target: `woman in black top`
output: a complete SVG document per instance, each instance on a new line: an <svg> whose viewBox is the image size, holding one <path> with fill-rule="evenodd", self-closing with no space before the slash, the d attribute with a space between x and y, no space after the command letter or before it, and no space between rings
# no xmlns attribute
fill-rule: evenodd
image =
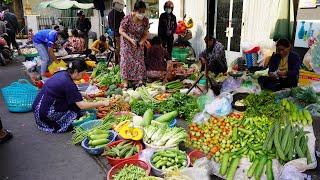
<svg viewBox="0 0 320 180"><path fill-rule="evenodd" d="M160 15L159 22L158 31L158 35L161 39L163 44L163 47L165 47L171 56L173 46L174 34L176 30L177 26L176 17L172 12L174 7L173 3L171 1L167 1L164 6L164 8L165 12Z"/></svg>

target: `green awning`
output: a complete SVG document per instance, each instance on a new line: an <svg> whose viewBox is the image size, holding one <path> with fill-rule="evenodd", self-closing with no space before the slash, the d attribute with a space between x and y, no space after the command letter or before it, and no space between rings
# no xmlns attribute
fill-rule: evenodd
<svg viewBox="0 0 320 180"><path fill-rule="evenodd" d="M42 8L47 8L49 7L62 10L75 8L76 9L91 9L95 6L94 5L93 3L80 3L76 1L68 0L53 0L51 1L43 2L39 4L39 7Z"/></svg>

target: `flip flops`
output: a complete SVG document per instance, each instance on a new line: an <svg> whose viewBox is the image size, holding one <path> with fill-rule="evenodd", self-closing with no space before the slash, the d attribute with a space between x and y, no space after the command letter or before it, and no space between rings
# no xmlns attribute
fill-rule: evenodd
<svg viewBox="0 0 320 180"><path fill-rule="evenodd" d="M8 130L3 130L7 133L6 134L3 138L0 138L0 144L6 143L7 142L11 139L13 138L13 134Z"/></svg>

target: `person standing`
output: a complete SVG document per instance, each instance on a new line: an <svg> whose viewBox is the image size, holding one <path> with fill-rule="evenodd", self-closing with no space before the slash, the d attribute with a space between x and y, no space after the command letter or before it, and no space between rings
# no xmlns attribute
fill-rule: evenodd
<svg viewBox="0 0 320 180"><path fill-rule="evenodd" d="M138 81L138 86L142 85L146 75L146 69L144 61L144 45L147 39L148 32L149 26L149 19L145 15L146 6L145 2L139 0L135 3L133 12L126 16L124 18L121 22L119 32L121 36L120 62L121 74L122 78L124 81L124 88L128 88L128 81Z"/></svg>
<svg viewBox="0 0 320 180"><path fill-rule="evenodd" d="M19 46L17 42L16 41L16 34L18 33L19 29L19 24L17 18L15 14L10 12L8 6L4 6L3 9L3 20L5 21L7 30L6 30L10 40L10 42L8 42L9 46L11 45L19 51Z"/></svg>
<svg viewBox="0 0 320 180"><path fill-rule="evenodd" d="M173 13L174 4L170 1L168 1L164 4L164 8L165 12L161 14L159 19L158 34L162 41L163 47L165 47L171 56L173 46L174 34L176 30L177 26L176 17Z"/></svg>
<svg viewBox="0 0 320 180"><path fill-rule="evenodd" d="M111 11L109 12L108 17L108 22L109 26L113 32L114 38L114 42L116 50L115 53L115 59L117 65L119 62L120 56L119 58L120 48L120 37L119 30L120 24L122 20L125 16L123 9L125 7L124 2L123 0L113 0L113 6Z"/></svg>
<svg viewBox="0 0 320 180"><path fill-rule="evenodd" d="M89 19L90 18L86 18L84 12L81 10L80 9L77 13L77 15L79 18L76 23L76 26L79 31L80 31L83 36L85 40L85 46L87 50L88 47L88 34L91 28L91 23Z"/></svg>
<svg viewBox="0 0 320 180"><path fill-rule="evenodd" d="M48 29L44 29L46 30L41 30L36 33L33 38L33 43L39 54L41 61L41 77L45 79L46 75L47 68L51 63L53 61L57 62L57 59L55 55L54 54L54 46L58 39L58 33L56 30Z"/></svg>

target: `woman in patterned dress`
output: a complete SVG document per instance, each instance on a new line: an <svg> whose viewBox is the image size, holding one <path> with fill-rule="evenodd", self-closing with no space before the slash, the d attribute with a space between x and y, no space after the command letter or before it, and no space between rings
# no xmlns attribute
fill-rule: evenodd
<svg viewBox="0 0 320 180"><path fill-rule="evenodd" d="M137 81L139 86L141 85L146 75L146 69L144 61L144 44L147 39L148 30L149 26L149 22L148 18L144 14L146 9L146 5L143 1L139 0L134 4L134 10L129 15L125 16L121 23L119 30L121 37L121 43L120 54L121 58L120 62L121 72L122 79L124 80L124 86L126 89L128 85L128 81Z"/></svg>
<svg viewBox="0 0 320 180"><path fill-rule="evenodd" d="M85 72L86 66L85 62L80 60L76 60L71 63L68 70L55 73L49 80L47 80L42 89L37 96L33 104L33 109L36 122L37 126L40 130L53 133L54 132L60 133L68 131L73 121L78 118L82 115L81 110L86 109L95 108L101 106L105 106L109 105L109 101L93 102L87 102L83 101L83 98L76 85L73 81L81 79Z"/></svg>
<svg viewBox="0 0 320 180"><path fill-rule="evenodd" d="M67 50L68 54L77 53L83 53L85 50L85 40L79 36L78 31L75 29L74 29L70 32L72 33L72 37L69 37L67 42L64 44L64 48Z"/></svg>

